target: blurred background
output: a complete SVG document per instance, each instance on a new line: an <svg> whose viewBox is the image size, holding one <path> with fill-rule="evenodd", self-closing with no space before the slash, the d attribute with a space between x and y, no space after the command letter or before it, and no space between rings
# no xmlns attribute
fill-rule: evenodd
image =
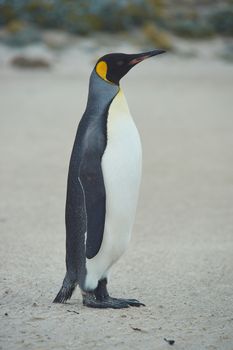
<svg viewBox="0 0 233 350"><path fill-rule="evenodd" d="M24 349L36 350L116 349L168 349L164 337L174 339L178 350L232 350L233 338L232 331L233 239L233 64L233 1L218 0L130 0L0 0L0 226L1 310L0 348L9 350ZM89 76L97 59L108 52L138 53L156 48L166 49L167 53L144 61L131 70L121 83L142 140L143 152L143 173L141 190L131 244L127 252L114 268L109 290L113 296L137 298L146 304L146 308L115 312L108 310L102 312L83 308L79 291L74 295L69 305L51 305L60 287L65 271L65 241L64 210L69 159L78 123L85 109Z"/></svg>
<svg viewBox="0 0 233 350"><path fill-rule="evenodd" d="M233 61L232 37L233 33L233 7L232 0L201 1L195 0L178 0L174 2L167 0L110 0L90 1L80 0L76 1L62 0L0 0L0 25L1 65L4 61L3 52L3 45L13 48L21 48L22 57L14 57L10 60L11 64L24 67L32 65L45 67L53 66L58 55L54 50L63 50L70 46L89 51L95 52L101 47L105 48L114 41L114 46L119 43L145 48L156 46L164 48L182 56L191 57L198 55L200 50L194 46L195 41L200 40L211 43L204 53L229 61ZM28 50L24 53L23 49L36 44L43 47L43 54L50 54L50 59L43 56L41 51L34 59L38 59L38 63L29 57L33 50Z"/></svg>

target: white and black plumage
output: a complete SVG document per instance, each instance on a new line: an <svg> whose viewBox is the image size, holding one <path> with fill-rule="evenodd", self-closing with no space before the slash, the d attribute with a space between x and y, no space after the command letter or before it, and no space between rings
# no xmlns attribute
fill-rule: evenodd
<svg viewBox="0 0 233 350"><path fill-rule="evenodd" d="M165 52L162 50L156 50L139 54L108 54L99 59L90 77L89 92L86 109L79 124L71 156L68 178L66 208L66 262L67 272L60 290L54 302L62 303L70 298L76 286L79 285L83 296L83 304L90 307L103 308L120 308L144 305L135 299L119 299L110 297L107 291L108 274L112 266L124 252L129 242L135 215L141 175L141 146L139 134L130 114L126 100L119 84L120 79L134 66L145 59Z"/></svg>

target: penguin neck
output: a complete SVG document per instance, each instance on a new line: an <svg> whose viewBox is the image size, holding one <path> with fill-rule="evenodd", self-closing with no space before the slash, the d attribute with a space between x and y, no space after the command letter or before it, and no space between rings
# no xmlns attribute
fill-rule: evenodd
<svg viewBox="0 0 233 350"><path fill-rule="evenodd" d="M117 94L120 90L119 86L106 81L99 77L97 73L93 69L91 76L90 76L88 97L86 111L93 113L99 112L101 109L104 110L107 108L113 99Z"/></svg>

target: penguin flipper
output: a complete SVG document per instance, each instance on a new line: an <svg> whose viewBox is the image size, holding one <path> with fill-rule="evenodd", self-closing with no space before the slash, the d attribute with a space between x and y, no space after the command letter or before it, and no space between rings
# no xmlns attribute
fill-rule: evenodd
<svg viewBox="0 0 233 350"><path fill-rule="evenodd" d="M86 249L86 257L89 259L93 258L98 252L100 248L102 242L104 230L105 220L106 202L106 198L105 189L100 157L99 157L91 153L86 155L83 159L83 161L80 165L80 182L82 186L84 194L85 206L86 210L87 226Z"/></svg>

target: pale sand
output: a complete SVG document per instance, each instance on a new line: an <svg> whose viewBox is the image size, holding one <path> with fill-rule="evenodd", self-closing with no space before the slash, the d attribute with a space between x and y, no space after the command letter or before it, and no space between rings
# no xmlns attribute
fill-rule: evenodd
<svg viewBox="0 0 233 350"><path fill-rule="evenodd" d="M142 187L132 241L129 250L114 267L109 288L113 296L137 298L147 305L143 308L134 308L119 310L96 310L83 307L78 290L68 305L51 304L61 285L65 270L65 250L64 209L68 163L77 125L86 104L87 82L91 66L91 58L86 64L82 63L86 57L84 53L75 61L71 51L53 71L17 71L2 64L0 72L1 152L1 209L0 213L1 235L1 329L0 348L8 350L27 349L38 350L57 349L167 349L171 347L164 341L164 337L175 340L174 349L183 350L233 350L233 119L232 115L233 91L233 75L232 66L219 61L200 59L185 60L171 55L163 56L140 65L131 72L122 84L142 139L144 158Z"/></svg>

